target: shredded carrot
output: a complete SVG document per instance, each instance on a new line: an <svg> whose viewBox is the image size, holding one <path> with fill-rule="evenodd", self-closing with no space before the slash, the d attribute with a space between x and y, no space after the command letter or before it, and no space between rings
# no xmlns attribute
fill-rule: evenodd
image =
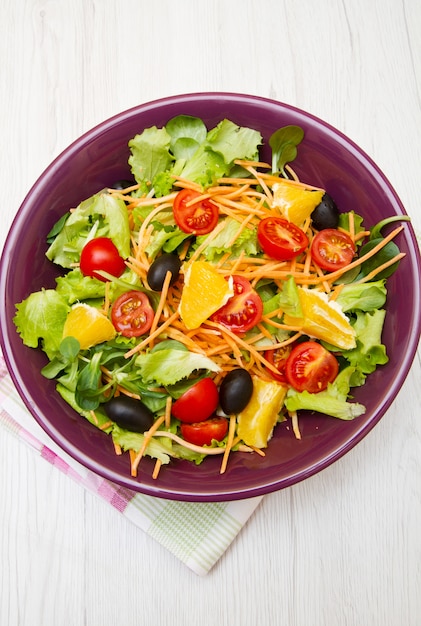
<svg viewBox="0 0 421 626"><path fill-rule="evenodd" d="M228 435L227 442L222 461L220 470L220 474L225 473L228 461L228 459L233 443L235 434L236 424L236 416L231 414L230 418Z"/></svg>
<svg viewBox="0 0 421 626"><path fill-rule="evenodd" d="M155 481L158 477L158 475L160 471L160 469L162 465L162 461L159 459L157 459L155 463L154 469L152 475L152 477Z"/></svg>
<svg viewBox="0 0 421 626"><path fill-rule="evenodd" d="M165 414L165 418L164 423L165 421L165 426L168 430L170 427L171 417L172 397L170 396L169 395L166 401Z"/></svg>
<svg viewBox="0 0 421 626"><path fill-rule="evenodd" d="M130 358L134 354L142 350L162 332L166 330L172 323L176 319L179 317L179 312L177 311L162 324L150 335L132 349L125 353L125 358Z"/></svg>
<svg viewBox="0 0 421 626"><path fill-rule="evenodd" d="M160 298L152 323L150 330L150 334L153 334L156 330L158 326L159 320L163 310L167 297L168 291L172 277L172 273L169 271L167 271L163 284Z"/></svg>
<svg viewBox="0 0 421 626"><path fill-rule="evenodd" d="M122 455L122 450L120 444L116 443L118 442L113 441L114 448L115 450L115 454L119 456Z"/></svg>
<svg viewBox="0 0 421 626"><path fill-rule="evenodd" d="M156 420L152 426L148 431L144 433L144 440L142 445L140 449L137 453L132 463L132 471L132 475L136 475L138 466L151 440L153 436L160 426L164 423L165 419L165 414Z"/></svg>
<svg viewBox="0 0 421 626"><path fill-rule="evenodd" d="M301 434L298 423L298 416L296 411L292 411L290 414L292 422L293 431L296 438L296 439L301 440Z"/></svg>
<svg viewBox="0 0 421 626"><path fill-rule="evenodd" d="M154 221L159 220L165 225L173 225L172 208L179 189L190 189L200 194L191 200L190 205L209 199L218 206L220 221L212 231L202 238L200 245L194 244L194 238L188 237L179 249L179 258L187 265L199 259L223 230L227 219L236 220L236 228L225 247L231 249L248 230L254 232L260 220L266 216L278 214L279 209L273 205L274 199L273 185L277 183L306 190L325 191L319 187L302 182L289 164L284 167L290 178L283 178L271 173L269 164L256 161L237 160L236 164L242 166L247 172L242 178L222 178L204 191L201 186L178 176L173 177L176 190L162 198L155 198L151 193L140 198L133 198L130 194L138 185L125 190L108 190L114 195L122 199L130 212L136 208L151 209L141 223L135 212L136 224L140 224L132 239L132 254L126 261L126 265L139 276L140 280L147 286L147 273L153 260L148 251L154 235ZM167 273L155 311L151 329L147 336L125 354L126 359L152 347L161 336L179 341L191 351L211 358L220 370L212 376L217 385L228 371L241 367L265 380L272 381L271 372L277 373L277 368L264 357L267 348L277 349L293 343L302 335L301 327L282 324L283 311L278 309L262 316L253 335L244 336L234 333L224 326L209 319L196 329L188 330L178 312L183 286L183 269L180 278L174 285L170 285L171 273ZM249 280L253 288L262 280L272 281L281 289L285 281L292 277L299 286L325 292L333 302L339 295L344 285L335 283L342 275L372 257L403 230L403 226L394 229L368 252L337 271L328 272L319 267L311 256L311 242L317 231L311 227L311 216L301 225L310 240L305 254L287 261L277 261L263 254L250 255L243 250L236 257L229 251L218 256L213 265L222 276L238 275ZM164 413L144 435L143 445L137 453L130 452L131 473L136 476L139 463L153 437L167 437L177 444L199 453L209 455L223 455L220 470L221 475L226 471L229 457L233 449L265 455L264 451L244 444L235 434L237 417L230 416L226 447L202 447L191 444L170 431L172 400L168 395ZM368 282L406 255L400 253L362 278L359 283ZM356 244L371 233L367 230L356 232L354 214L350 211L348 233ZM289 415L295 437L301 439L297 413L292 411ZM104 313L108 313L110 307L109 286L105 286ZM157 459L152 476L156 480L163 462ZM115 384L114 392L139 397ZM112 374L103 368L104 380L112 382ZM115 444L116 454L121 454L121 448ZM96 419L95 413L91 411L92 419Z"/></svg>

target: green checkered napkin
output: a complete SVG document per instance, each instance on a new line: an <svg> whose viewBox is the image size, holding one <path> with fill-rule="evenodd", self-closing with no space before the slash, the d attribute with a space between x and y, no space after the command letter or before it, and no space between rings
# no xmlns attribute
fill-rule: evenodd
<svg viewBox="0 0 421 626"><path fill-rule="evenodd" d="M8 374L3 358L0 355L0 427L13 434L26 443L46 460L87 489L102 498L137 526L161 544L198 575L205 575L224 553L263 498L259 497L231 502L213 502L195 503L166 500L140 494L115 484L97 475L74 460L56 445L40 427L27 410L20 398Z"/></svg>

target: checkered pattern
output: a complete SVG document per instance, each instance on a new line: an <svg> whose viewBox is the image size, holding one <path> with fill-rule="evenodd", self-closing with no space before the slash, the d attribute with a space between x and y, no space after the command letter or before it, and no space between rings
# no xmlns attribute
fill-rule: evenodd
<svg viewBox="0 0 421 626"><path fill-rule="evenodd" d="M4 360L0 354L0 428L17 437L27 444L43 458L86 489L102 498L138 527L162 545L198 575L206 575L226 550L261 501L261 497L231 502L213 502L197 503L170 501L143 495L117 485L97 475L74 460L56 445L40 427L27 410L19 396L7 371Z"/></svg>

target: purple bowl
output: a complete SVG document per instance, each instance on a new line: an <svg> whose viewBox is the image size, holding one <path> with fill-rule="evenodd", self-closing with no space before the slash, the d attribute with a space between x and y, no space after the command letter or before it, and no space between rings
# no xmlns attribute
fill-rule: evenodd
<svg viewBox="0 0 421 626"><path fill-rule="evenodd" d="M251 454L232 454L225 475L219 475L220 459L210 458L199 466L176 460L161 470L158 481L151 478L154 462L146 458L142 461L138 479L130 476L128 455L115 456L111 439L74 412L56 393L54 382L46 380L39 372L47 360L42 352L24 346L14 327L15 304L42 287L54 287L58 271L45 257L45 236L59 217L86 197L128 175L128 140L148 126L163 126L173 115L186 114L201 117L210 128L224 118L260 130L266 142L274 130L289 123L301 126L306 134L293 167L302 179L325 188L334 198L342 211L354 209L365 217L366 226L371 226L385 217L406 214L400 201L387 179L369 157L350 140L326 123L307 113L279 102L253 96L227 93L202 93L170 97L138 106L115 116L83 135L54 160L33 186L20 208L12 225L2 254L0 280L2 349L11 376L24 403L40 425L59 446L78 461L101 476L136 491L169 499L192 501L225 501L255 496L288 487L320 471L341 457L361 440L382 417L398 393L408 373L416 351L420 332L420 255L412 227L407 223L396 241L406 256L397 272L388 281L387 315L383 337L390 361L369 377L369 383L355 391L354 398L368 407L366 414L348 423L318 414L309 414L299 419L303 440L297 441L286 423L278 426L264 458ZM271 160L267 148L262 158Z"/></svg>

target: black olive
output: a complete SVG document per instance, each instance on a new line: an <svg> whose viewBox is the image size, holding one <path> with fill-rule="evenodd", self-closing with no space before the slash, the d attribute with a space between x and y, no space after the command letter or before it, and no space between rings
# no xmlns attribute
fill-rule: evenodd
<svg viewBox="0 0 421 626"><path fill-rule="evenodd" d="M133 180L132 181L128 180L121 179L121 180L116 181L110 188L117 190L122 190L133 186L137 183Z"/></svg>
<svg viewBox="0 0 421 626"><path fill-rule="evenodd" d="M333 199L328 193L325 192L320 203L313 211L311 215L313 226L318 230L322 230L328 228L337 228L339 221L339 211Z"/></svg>
<svg viewBox="0 0 421 626"><path fill-rule="evenodd" d="M103 405L104 410L109 418L122 428L126 429L133 432L144 433L151 427L154 422L154 416L152 411L140 401L124 395L120 395L111 399Z"/></svg>
<svg viewBox="0 0 421 626"><path fill-rule="evenodd" d="M226 415L240 413L247 405L250 400L253 390L253 382L251 376L248 371L242 368L238 368L229 372L222 381L219 391L219 396L220 406Z"/></svg>
<svg viewBox="0 0 421 626"><path fill-rule="evenodd" d="M172 285L178 278L181 265L179 257L174 254L165 253L155 259L150 267L147 274L147 281L150 288L154 291L161 291L164 283L167 272L170 271L172 275L170 285Z"/></svg>

